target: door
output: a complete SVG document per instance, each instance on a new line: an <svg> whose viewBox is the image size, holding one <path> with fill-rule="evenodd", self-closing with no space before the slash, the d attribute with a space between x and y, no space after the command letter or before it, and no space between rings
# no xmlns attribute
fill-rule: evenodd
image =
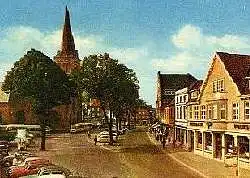
<svg viewBox="0 0 250 178"><path fill-rule="evenodd" d="M194 151L194 132L193 131L189 131L191 132L190 136L191 134L191 151Z"/></svg>
<svg viewBox="0 0 250 178"><path fill-rule="evenodd" d="M215 145L216 143L215 148L215 158L220 159L221 159L222 155L222 137L220 133L215 133Z"/></svg>

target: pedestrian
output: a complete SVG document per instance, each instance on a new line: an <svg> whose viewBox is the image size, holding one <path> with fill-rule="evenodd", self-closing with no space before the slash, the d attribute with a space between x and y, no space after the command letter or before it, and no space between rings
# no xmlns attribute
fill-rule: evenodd
<svg viewBox="0 0 250 178"><path fill-rule="evenodd" d="M166 137L164 135L162 139L162 145L164 149L165 147L166 141Z"/></svg>
<svg viewBox="0 0 250 178"><path fill-rule="evenodd" d="M89 140L91 137L90 131L89 130L87 133Z"/></svg>
<svg viewBox="0 0 250 178"><path fill-rule="evenodd" d="M97 143L97 136L95 134L94 140L96 146Z"/></svg>

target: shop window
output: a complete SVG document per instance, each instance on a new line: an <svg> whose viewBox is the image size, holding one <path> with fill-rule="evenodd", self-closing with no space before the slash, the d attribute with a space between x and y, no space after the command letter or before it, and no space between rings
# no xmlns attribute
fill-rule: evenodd
<svg viewBox="0 0 250 178"><path fill-rule="evenodd" d="M198 132L198 137L197 144L197 148L202 149L202 133L200 132Z"/></svg>
<svg viewBox="0 0 250 178"><path fill-rule="evenodd" d="M194 106L194 119L198 120L199 118L199 106Z"/></svg>
<svg viewBox="0 0 250 178"><path fill-rule="evenodd" d="M201 108L201 119L204 119L205 121L206 117L206 109L205 105L202 105Z"/></svg>
<svg viewBox="0 0 250 178"><path fill-rule="evenodd" d="M207 133L206 131L205 136L205 149L209 151L212 151L212 133Z"/></svg>
<svg viewBox="0 0 250 178"><path fill-rule="evenodd" d="M226 153L230 153L229 154L233 153L234 141L234 137L231 135L225 135L226 149Z"/></svg>
<svg viewBox="0 0 250 178"><path fill-rule="evenodd" d="M241 158L244 158L249 159L249 139L247 137L243 136L239 136L238 138L239 152Z"/></svg>
<svg viewBox="0 0 250 178"><path fill-rule="evenodd" d="M233 103L233 120L238 120L239 118L239 104L237 103Z"/></svg>
<svg viewBox="0 0 250 178"><path fill-rule="evenodd" d="M220 118L221 120L225 120L226 118L226 103L225 105L224 103L220 105Z"/></svg>
<svg viewBox="0 0 250 178"><path fill-rule="evenodd" d="M250 108L249 101L246 101L245 104L245 119L248 120L250 119Z"/></svg>

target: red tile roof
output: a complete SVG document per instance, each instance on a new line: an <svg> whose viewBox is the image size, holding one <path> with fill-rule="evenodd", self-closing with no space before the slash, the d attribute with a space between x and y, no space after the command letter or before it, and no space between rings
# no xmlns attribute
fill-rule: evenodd
<svg viewBox="0 0 250 178"><path fill-rule="evenodd" d="M249 76L250 69L250 55L231 54L223 52L217 52L217 54L223 63L224 63L225 67L229 74L232 78L234 82L237 86L241 94L249 94L250 92L248 86L248 79L245 78Z"/></svg>
<svg viewBox="0 0 250 178"><path fill-rule="evenodd" d="M197 81L193 83L189 86L189 90L199 90L203 83L203 80L197 80Z"/></svg>

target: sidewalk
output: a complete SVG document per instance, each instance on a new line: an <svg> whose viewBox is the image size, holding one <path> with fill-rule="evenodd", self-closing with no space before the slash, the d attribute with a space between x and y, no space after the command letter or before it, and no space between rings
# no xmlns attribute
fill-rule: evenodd
<svg viewBox="0 0 250 178"><path fill-rule="evenodd" d="M212 159L211 159L197 155L192 152L188 152L182 149L178 148L173 148L170 146L166 146L166 149L161 149L173 159L181 164L186 167L194 171L203 177L222 178L231 178L236 177L236 169L232 167L225 167L223 162ZM248 177L250 178L250 170L244 169L245 168L240 168L239 175L238 177ZM152 134L147 133L150 139L154 144L162 147L161 143L155 140L155 139Z"/></svg>

